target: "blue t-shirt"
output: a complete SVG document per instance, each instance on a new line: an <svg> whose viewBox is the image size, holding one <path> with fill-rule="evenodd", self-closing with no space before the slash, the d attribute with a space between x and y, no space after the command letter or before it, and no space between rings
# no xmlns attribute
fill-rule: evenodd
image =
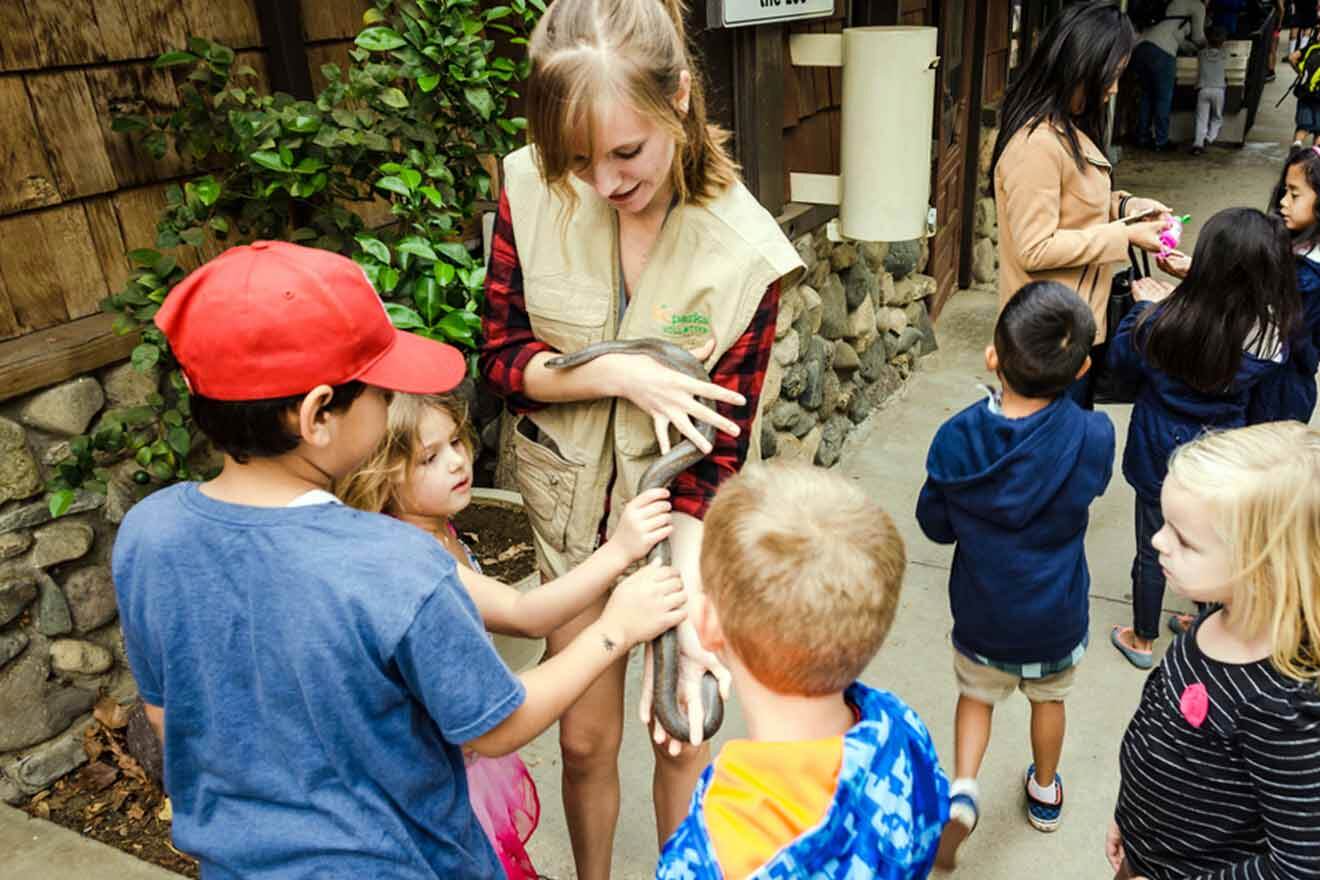
<svg viewBox="0 0 1320 880"><path fill-rule="evenodd" d="M165 708L165 783L172 800L176 846L200 859L203 878L495 878L503 872L471 809L460 745L497 727L523 702L525 690L497 656L450 557L431 536L402 522L333 504L263 509L215 501L189 482L164 489L134 506L122 524L114 547L113 568L128 657L144 700Z"/></svg>

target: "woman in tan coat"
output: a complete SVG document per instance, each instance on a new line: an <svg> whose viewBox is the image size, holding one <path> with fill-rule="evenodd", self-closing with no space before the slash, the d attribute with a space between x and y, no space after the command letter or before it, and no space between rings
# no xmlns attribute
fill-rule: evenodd
<svg viewBox="0 0 1320 880"><path fill-rule="evenodd" d="M1020 78L1007 93L992 166L999 228L999 289L1001 306L1028 281L1055 280L1072 287L1089 303L1097 319L1097 348L1104 343L1106 309L1113 273L1127 258L1129 244L1148 251L1157 251L1166 208L1154 200L1134 198L1112 188L1112 167L1100 148L1107 101L1117 93L1118 82L1136 40L1128 17L1113 3L1074 4L1059 15L1047 29ZM1091 383L1088 375L1069 390L1081 405L1091 407ZM1151 219L1131 222L1147 214Z"/></svg>

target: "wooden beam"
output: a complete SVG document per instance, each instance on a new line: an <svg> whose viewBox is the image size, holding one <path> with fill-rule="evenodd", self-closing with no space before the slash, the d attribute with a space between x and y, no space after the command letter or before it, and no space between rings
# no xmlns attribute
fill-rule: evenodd
<svg viewBox="0 0 1320 880"><path fill-rule="evenodd" d="M309 59L303 35L303 27L298 0L270 0L257 5L256 10L264 45L267 49L267 63L273 90L287 93L299 99L310 100L313 96Z"/></svg>
<svg viewBox="0 0 1320 880"><path fill-rule="evenodd" d="M974 18L971 46L968 96L969 106L968 135L964 143L963 198L962 223L958 277L959 290L970 286L972 279L973 246L975 241L976 207L979 196L979 163L982 122L982 104L985 76L985 57L988 39L988 19L990 14L986 4L972 4L971 14ZM1008 0L991 0L996 3Z"/></svg>
<svg viewBox="0 0 1320 880"><path fill-rule="evenodd" d="M126 358L139 341L138 334L123 336L116 335L111 328L115 315L98 314L0 343L0 401L60 382L89 371Z"/></svg>
<svg viewBox="0 0 1320 880"><path fill-rule="evenodd" d="M794 202L789 202L784 206L782 211L775 219L786 237L793 241L804 235L817 229L838 216L839 210L837 206L825 205L812 205Z"/></svg>
<svg viewBox="0 0 1320 880"><path fill-rule="evenodd" d="M782 34L780 25L761 25L736 29L734 40L734 114L736 147L745 182L752 193L773 216L782 210L785 199L783 183L783 70L785 62Z"/></svg>

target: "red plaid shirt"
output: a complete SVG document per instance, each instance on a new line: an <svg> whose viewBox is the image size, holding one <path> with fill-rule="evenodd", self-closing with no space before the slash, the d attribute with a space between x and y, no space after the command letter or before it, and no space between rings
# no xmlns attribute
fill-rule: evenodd
<svg viewBox="0 0 1320 880"><path fill-rule="evenodd" d="M716 410L741 428L738 438L717 431L712 453L679 476L671 486L673 509L699 519L703 518L720 484L739 471L746 460L755 416L775 336L780 294L778 280L768 287L747 329L717 362L711 375L713 382L742 394L748 402L740 407L718 402ZM522 271L518 258L507 198L502 194L493 232L491 257L486 278L486 303L479 359L480 371L489 388L504 399L511 410L517 413L531 412L546 406L525 396L525 369L535 354L554 349L534 336L525 305Z"/></svg>

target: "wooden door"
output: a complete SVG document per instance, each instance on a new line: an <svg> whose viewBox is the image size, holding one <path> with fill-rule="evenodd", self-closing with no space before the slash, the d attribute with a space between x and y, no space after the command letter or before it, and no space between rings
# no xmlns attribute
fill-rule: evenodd
<svg viewBox="0 0 1320 880"><path fill-rule="evenodd" d="M931 272L937 281L937 292L932 312L937 313L940 307L958 288L963 238L966 150L970 140L971 105L970 94L971 53L976 15L974 3L967 0L942 0L938 12L941 63L937 87L935 130L936 144L934 183L937 230L932 246Z"/></svg>

